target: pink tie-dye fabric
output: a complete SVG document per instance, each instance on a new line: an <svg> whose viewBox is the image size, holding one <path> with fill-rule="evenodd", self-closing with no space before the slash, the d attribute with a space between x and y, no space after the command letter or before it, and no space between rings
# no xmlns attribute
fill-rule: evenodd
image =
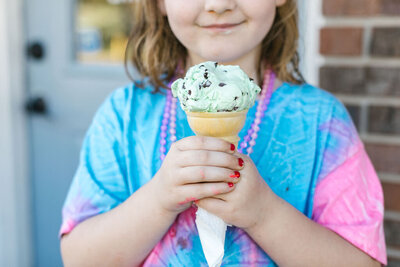
<svg viewBox="0 0 400 267"><path fill-rule="evenodd" d="M327 228L332 230L363 251L383 264L387 265L386 251L383 228L383 195L381 185L374 169L367 155L361 142L356 145L356 152L339 166L331 172L318 183L314 194L313 220Z"/></svg>

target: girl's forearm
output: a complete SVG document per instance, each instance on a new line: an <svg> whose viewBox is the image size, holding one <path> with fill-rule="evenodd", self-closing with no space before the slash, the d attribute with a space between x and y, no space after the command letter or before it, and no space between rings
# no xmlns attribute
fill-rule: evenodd
<svg viewBox="0 0 400 267"><path fill-rule="evenodd" d="M62 238L61 244L61 248L63 259L65 266L138 266L163 236L175 219L176 215L165 211L156 204L151 193L151 182L141 188L136 192L126 201L114 209L106 213L95 216L81 223L70 233Z"/></svg>
<svg viewBox="0 0 400 267"><path fill-rule="evenodd" d="M266 198L264 203L268 203L268 207L273 207L265 213L265 218L258 224L246 230L248 233L271 258L280 266L364 266L380 266L379 263L335 233L325 228L309 219L288 203L273 193L271 192Z"/></svg>

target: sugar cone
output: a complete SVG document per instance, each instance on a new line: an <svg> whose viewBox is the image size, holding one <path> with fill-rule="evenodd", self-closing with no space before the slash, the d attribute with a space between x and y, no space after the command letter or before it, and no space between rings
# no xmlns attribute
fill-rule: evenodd
<svg viewBox="0 0 400 267"><path fill-rule="evenodd" d="M208 136L220 138L236 145L236 148L240 139L238 134L244 125L247 113L247 110L243 111L237 112L219 112L215 113L199 112L186 112L189 124L192 130L199 136ZM228 225L220 218L215 215L210 213L205 210L198 208L196 215L196 225L199 233L199 237L202 245L203 251L209 267L217 267L221 266L224 254L225 233Z"/></svg>
<svg viewBox="0 0 400 267"><path fill-rule="evenodd" d="M237 146L240 139L238 134L243 127L246 119L247 112L248 110L237 112L217 112L213 113L205 112L186 112L189 124L191 128L197 135L202 136L206 136L217 137L223 139L236 145Z"/></svg>

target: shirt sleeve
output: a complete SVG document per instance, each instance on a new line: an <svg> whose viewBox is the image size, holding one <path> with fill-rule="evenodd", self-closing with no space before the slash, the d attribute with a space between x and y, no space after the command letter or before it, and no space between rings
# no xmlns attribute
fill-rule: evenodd
<svg viewBox="0 0 400 267"><path fill-rule="evenodd" d="M386 250L383 228L383 197L382 188L378 177L350 119L341 103L338 107L339 111L334 114L327 124L321 126L320 131L329 131L324 152L321 172L315 189L312 220L333 231L364 252L383 264L387 265Z"/></svg>
<svg viewBox="0 0 400 267"><path fill-rule="evenodd" d="M62 210L62 223L59 236L69 233L77 225L81 222L91 217L108 211L120 204L129 196L126 184L126 164L124 160L124 147L122 135L123 129L123 112L127 97L126 90L118 89L106 99L97 112L86 134L80 153L80 162L74 177Z"/></svg>

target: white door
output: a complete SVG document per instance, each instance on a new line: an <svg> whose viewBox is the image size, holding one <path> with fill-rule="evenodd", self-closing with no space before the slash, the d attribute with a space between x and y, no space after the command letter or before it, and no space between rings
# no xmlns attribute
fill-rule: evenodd
<svg viewBox="0 0 400 267"><path fill-rule="evenodd" d="M27 70L28 94L31 98L29 105L30 123L29 127L31 170L32 206L34 242L35 266L46 267L62 266L59 248L58 232L61 221L61 208L78 162L80 147L85 133L97 108L105 98L113 89L127 84L129 80L125 74L122 62L123 52L129 27L130 14L126 4L117 4L128 1L94 0L25 0L26 24L26 37L29 57Z"/></svg>
<svg viewBox="0 0 400 267"><path fill-rule="evenodd" d="M105 98L112 90L129 82L124 70L122 62L124 46L129 28L130 11L126 4L131 0L25 0L26 24L26 37L29 54L27 77L28 94L31 98L29 105L30 123L29 128L30 142L31 176L34 244L35 266L46 267L62 266L59 248L58 232L61 222L61 208L78 162L80 147L85 133L96 110Z"/></svg>

